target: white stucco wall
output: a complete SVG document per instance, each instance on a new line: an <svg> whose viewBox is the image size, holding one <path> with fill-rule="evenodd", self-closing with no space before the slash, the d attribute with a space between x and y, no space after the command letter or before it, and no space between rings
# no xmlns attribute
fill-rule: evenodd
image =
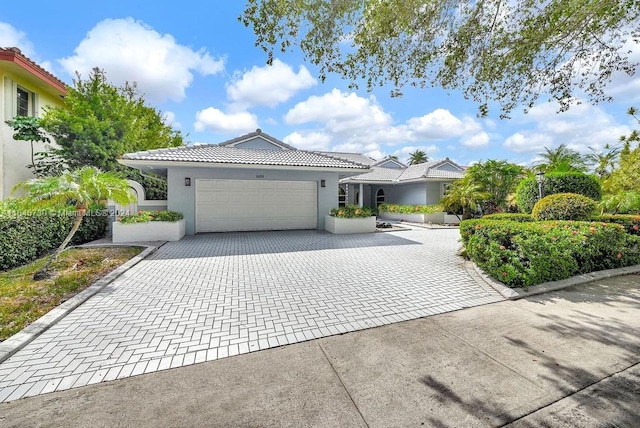
<svg viewBox="0 0 640 428"><path fill-rule="evenodd" d="M317 195L318 219L317 230L325 230L324 217L330 210L338 205L337 189L338 185L338 174L334 173L311 171L306 170L292 171L269 169L214 168L170 167L168 171L168 210L175 211L183 213L186 224L186 235L193 235L195 231L195 180L200 179L262 180L303 181L316 181L318 185ZM191 186L185 186L185 180L188 176L191 180ZM320 187L320 180L325 180L326 187Z"/></svg>
<svg viewBox="0 0 640 428"><path fill-rule="evenodd" d="M44 107L48 105L62 106L62 102L60 98L40 90L28 81L0 70L0 182L0 199L5 199L11 196L12 188L18 183L34 177L32 170L26 167L31 163L31 144L27 141L17 141L13 139L13 131L4 121L14 119L16 113L16 87L19 86L35 94L35 110L38 116L42 116ZM34 152L44 151L45 147L44 143L34 143Z"/></svg>

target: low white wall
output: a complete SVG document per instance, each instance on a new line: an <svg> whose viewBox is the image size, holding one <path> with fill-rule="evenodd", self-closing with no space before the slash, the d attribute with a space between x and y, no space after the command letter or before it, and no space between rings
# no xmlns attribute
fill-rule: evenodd
<svg viewBox="0 0 640 428"><path fill-rule="evenodd" d="M446 224L446 216L444 212L439 212L428 214L422 214L418 213L412 214L406 214L386 212L380 212L378 216L379 218L387 220L391 220L404 221L418 223L429 223Z"/></svg>
<svg viewBox="0 0 640 428"><path fill-rule="evenodd" d="M374 216L363 218L340 218L327 215L325 217L325 229L334 234L371 233L376 231L376 217Z"/></svg>
<svg viewBox="0 0 640 428"><path fill-rule="evenodd" d="M125 224L115 221L112 225L113 231L112 242L117 243L147 241L179 241L185 234L185 220L183 219L176 222L170 222L154 221L142 223L135 223Z"/></svg>

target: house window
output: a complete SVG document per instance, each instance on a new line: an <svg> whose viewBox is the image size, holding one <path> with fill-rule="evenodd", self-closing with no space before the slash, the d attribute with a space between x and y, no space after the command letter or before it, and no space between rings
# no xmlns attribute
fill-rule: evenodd
<svg viewBox="0 0 640 428"><path fill-rule="evenodd" d="M345 207L346 205L346 194L344 189L340 187L338 189L338 206L341 207Z"/></svg>
<svg viewBox="0 0 640 428"><path fill-rule="evenodd" d="M385 199L385 197L383 189L378 189L376 193L376 206L378 206L383 203L384 203Z"/></svg>
<svg viewBox="0 0 640 428"><path fill-rule="evenodd" d="M441 197L444 197L453 185L452 183L442 183L441 186Z"/></svg>
<svg viewBox="0 0 640 428"><path fill-rule="evenodd" d="M355 196L355 204L358 205L360 204L360 194L358 191Z"/></svg>
<svg viewBox="0 0 640 428"><path fill-rule="evenodd" d="M17 89L17 108L16 115L21 116L30 116L31 94L27 91L19 87Z"/></svg>

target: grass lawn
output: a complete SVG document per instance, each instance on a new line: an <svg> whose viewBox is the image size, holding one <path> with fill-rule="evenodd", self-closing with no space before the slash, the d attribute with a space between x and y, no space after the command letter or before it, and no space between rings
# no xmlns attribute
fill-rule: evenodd
<svg viewBox="0 0 640 428"><path fill-rule="evenodd" d="M4 340L16 333L63 302L89 286L94 282L141 252L142 248L113 247L115 248L69 249L63 252L56 263L51 267L52 277L41 281L33 281L32 276L43 264L45 260L41 259L24 266L0 273L0 341Z"/></svg>

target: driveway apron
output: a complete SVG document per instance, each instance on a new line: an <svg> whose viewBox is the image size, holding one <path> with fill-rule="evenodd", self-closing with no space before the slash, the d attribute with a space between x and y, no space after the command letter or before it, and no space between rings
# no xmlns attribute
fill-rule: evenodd
<svg viewBox="0 0 640 428"><path fill-rule="evenodd" d="M139 263L17 353L0 365L0 402L153 372L299 342L432 315L504 300L500 295L467 272L462 259L455 254L460 247L458 229L413 228L405 231L357 235L336 235L315 231L302 231L206 234L186 237L180 241L167 243L149 258Z"/></svg>

